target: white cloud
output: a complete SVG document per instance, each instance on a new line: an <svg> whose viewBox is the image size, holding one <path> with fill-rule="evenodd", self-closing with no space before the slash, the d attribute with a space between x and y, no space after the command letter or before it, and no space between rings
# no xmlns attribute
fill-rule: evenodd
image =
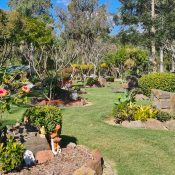
<svg viewBox="0 0 175 175"><path fill-rule="evenodd" d="M58 5L59 4L63 4L64 6L68 6L68 5L70 2L70 0L57 0Z"/></svg>

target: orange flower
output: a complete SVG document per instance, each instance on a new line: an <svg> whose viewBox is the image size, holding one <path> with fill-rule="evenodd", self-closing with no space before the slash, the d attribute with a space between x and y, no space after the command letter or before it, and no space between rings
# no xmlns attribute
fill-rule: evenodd
<svg viewBox="0 0 175 175"><path fill-rule="evenodd" d="M22 92L23 91L27 93L30 92L30 88L27 86L23 86L22 88Z"/></svg>
<svg viewBox="0 0 175 175"><path fill-rule="evenodd" d="M0 97L3 97L7 95L7 90L6 90L2 88L0 88Z"/></svg>

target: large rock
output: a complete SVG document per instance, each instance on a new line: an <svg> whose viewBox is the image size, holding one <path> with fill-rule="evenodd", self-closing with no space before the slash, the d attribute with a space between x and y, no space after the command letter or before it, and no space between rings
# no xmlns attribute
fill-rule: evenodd
<svg viewBox="0 0 175 175"><path fill-rule="evenodd" d="M171 131L175 131L175 120L171 120L166 122L165 121L164 125L167 129Z"/></svg>
<svg viewBox="0 0 175 175"><path fill-rule="evenodd" d="M166 128L160 121L153 119L148 119L147 121L143 122L139 120L135 121L129 121L131 122L127 121L123 121L121 125L124 127L129 128L141 128L156 129L165 130Z"/></svg>
<svg viewBox="0 0 175 175"><path fill-rule="evenodd" d="M127 121L123 121L121 125L124 127L129 128L145 128L145 123L138 120L139 121L129 121L131 122Z"/></svg>
<svg viewBox="0 0 175 175"><path fill-rule="evenodd" d="M158 129L162 130L167 129L163 126L162 122L159 121L155 119L150 119L145 122L143 123L145 123L145 127L149 129Z"/></svg>
<svg viewBox="0 0 175 175"><path fill-rule="evenodd" d="M152 94L152 98L154 106L155 106L160 110L167 112L175 112L175 93L172 93L156 89L153 89L151 90Z"/></svg>
<svg viewBox="0 0 175 175"><path fill-rule="evenodd" d="M146 96L142 94L136 94L135 97L136 102L138 100L148 100L150 99Z"/></svg>
<svg viewBox="0 0 175 175"><path fill-rule="evenodd" d="M92 152L93 160L89 160L86 164L85 166L89 168L90 168L95 171L96 174L94 175L102 175L103 173L103 160L99 150L97 149L93 151Z"/></svg>
<svg viewBox="0 0 175 175"><path fill-rule="evenodd" d="M42 151L38 151L36 154L35 158L38 164L41 164L46 162L54 158L54 156L51 150L46 150Z"/></svg>
<svg viewBox="0 0 175 175"><path fill-rule="evenodd" d="M30 134L24 143L24 144L26 148L27 149L33 152L34 156L38 151L49 150L50 148L50 146L46 138L45 137L43 138L38 135L39 134L35 135Z"/></svg>

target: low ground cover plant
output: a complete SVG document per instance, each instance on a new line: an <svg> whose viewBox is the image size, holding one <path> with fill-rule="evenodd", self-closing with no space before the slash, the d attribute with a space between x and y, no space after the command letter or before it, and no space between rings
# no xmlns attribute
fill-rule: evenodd
<svg viewBox="0 0 175 175"><path fill-rule="evenodd" d="M151 89L158 89L170 92L175 92L175 74L171 73L151 73L147 75L146 75L139 79L139 85L142 90L144 94L144 95L149 96L151 95Z"/></svg>
<svg viewBox="0 0 175 175"><path fill-rule="evenodd" d="M34 124L36 127L40 128L44 126L46 133L50 133L50 132L54 131L57 125L62 125L62 116L61 111L58 107L54 106L34 106L36 107L32 107L28 109L27 109L24 115L24 117L27 117L30 123Z"/></svg>

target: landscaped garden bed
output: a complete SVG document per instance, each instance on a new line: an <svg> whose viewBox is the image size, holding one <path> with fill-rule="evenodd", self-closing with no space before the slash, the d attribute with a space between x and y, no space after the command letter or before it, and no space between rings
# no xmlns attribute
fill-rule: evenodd
<svg viewBox="0 0 175 175"><path fill-rule="evenodd" d="M59 175L79 175L85 172L93 174L102 175L103 169L103 165L102 158L99 152L100 151L95 150L92 152L87 148L83 146L70 143L67 147L62 149L62 151L58 156L54 157L53 157L48 161L42 164L34 166L30 168L24 167L24 169L19 172L9 173L9 175L14 175L12 174L21 175L37 174L40 175L48 175L52 174Z"/></svg>

